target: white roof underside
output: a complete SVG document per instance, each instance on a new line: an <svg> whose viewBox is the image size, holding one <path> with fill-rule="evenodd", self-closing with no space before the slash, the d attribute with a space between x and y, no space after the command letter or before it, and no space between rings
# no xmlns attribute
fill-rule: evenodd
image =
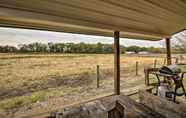
<svg viewBox="0 0 186 118"><path fill-rule="evenodd" d="M186 27L186 0L0 0L0 26L17 27L38 29L42 29L46 30L66 32L87 34L94 35L109 36L113 36L113 31L120 31L121 37L152 40L158 40L164 37L169 37L175 33L184 30Z"/></svg>

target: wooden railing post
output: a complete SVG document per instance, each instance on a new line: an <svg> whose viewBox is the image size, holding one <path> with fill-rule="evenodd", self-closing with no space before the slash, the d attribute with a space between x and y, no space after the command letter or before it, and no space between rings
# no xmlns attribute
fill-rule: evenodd
<svg viewBox="0 0 186 118"><path fill-rule="evenodd" d="M120 47L119 40L120 36L119 31L115 31L114 34L114 90L116 95L119 95L120 93Z"/></svg>
<svg viewBox="0 0 186 118"><path fill-rule="evenodd" d="M167 60L167 65L171 65L172 64L171 59L171 43L170 38L166 38L165 41L166 39L166 46Z"/></svg>

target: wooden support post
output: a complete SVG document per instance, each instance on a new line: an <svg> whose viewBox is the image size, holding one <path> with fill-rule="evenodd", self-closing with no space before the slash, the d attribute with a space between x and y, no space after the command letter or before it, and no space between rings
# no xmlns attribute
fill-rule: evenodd
<svg viewBox="0 0 186 118"><path fill-rule="evenodd" d="M97 65L97 88L99 88L99 82L100 78L99 71L99 65Z"/></svg>
<svg viewBox="0 0 186 118"><path fill-rule="evenodd" d="M136 61L136 77L138 74L138 69L139 63L140 62Z"/></svg>
<svg viewBox="0 0 186 118"><path fill-rule="evenodd" d="M171 43L170 38L166 38L165 41L166 39L166 46L167 60L167 65L171 65L172 64L171 59Z"/></svg>
<svg viewBox="0 0 186 118"><path fill-rule="evenodd" d="M119 95L120 93L120 47L119 40L120 36L119 31L115 31L114 34L114 90L116 95Z"/></svg>

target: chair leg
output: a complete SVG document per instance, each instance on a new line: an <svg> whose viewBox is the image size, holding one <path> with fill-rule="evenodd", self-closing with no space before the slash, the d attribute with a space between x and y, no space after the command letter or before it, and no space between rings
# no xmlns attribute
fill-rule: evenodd
<svg viewBox="0 0 186 118"><path fill-rule="evenodd" d="M175 87L174 95L173 100L173 102L176 102L176 97L177 87Z"/></svg>
<svg viewBox="0 0 186 118"><path fill-rule="evenodd" d="M183 85L183 83L181 86L183 90L185 96L186 98L186 94L185 89Z"/></svg>
<svg viewBox="0 0 186 118"><path fill-rule="evenodd" d="M160 86L156 85L156 93L154 94L158 96L158 87Z"/></svg>

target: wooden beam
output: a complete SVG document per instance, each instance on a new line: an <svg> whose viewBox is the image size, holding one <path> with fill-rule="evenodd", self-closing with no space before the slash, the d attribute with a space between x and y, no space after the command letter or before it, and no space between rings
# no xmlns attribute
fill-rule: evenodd
<svg viewBox="0 0 186 118"><path fill-rule="evenodd" d="M166 54L167 58L167 65L171 65L172 64L171 57L171 43L170 38L166 38L165 41L166 39L166 50L167 56Z"/></svg>
<svg viewBox="0 0 186 118"><path fill-rule="evenodd" d="M120 94L120 46L119 41L120 35L119 31L115 31L114 34L114 84L115 94L118 95Z"/></svg>

